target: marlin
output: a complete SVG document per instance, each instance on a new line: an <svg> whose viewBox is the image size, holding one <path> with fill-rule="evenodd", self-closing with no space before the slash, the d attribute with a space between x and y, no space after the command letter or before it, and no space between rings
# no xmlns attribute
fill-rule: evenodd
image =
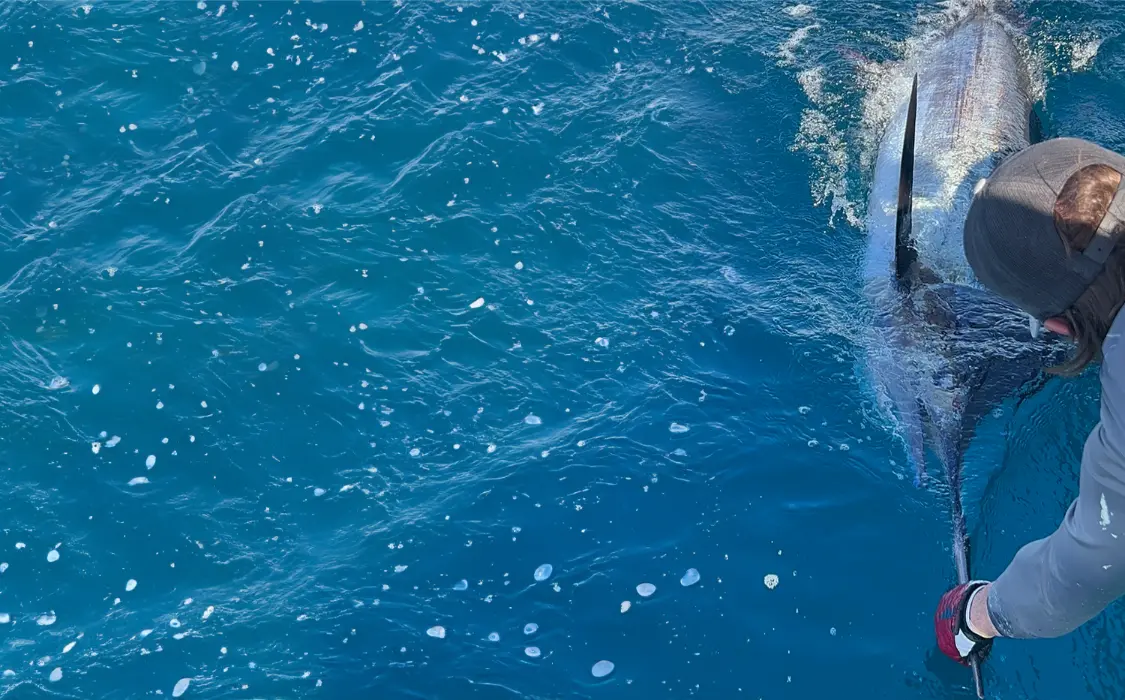
<svg viewBox="0 0 1125 700"><path fill-rule="evenodd" d="M868 206L868 241L864 265L864 292L872 314L867 359L869 373L883 406L893 418L919 485L926 479L927 446L942 465L951 491L954 559L960 583L969 580L968 544L960 494L963 456L980 420L1038 379L1053 356L1052 346L1020 310L985 289L976 281L963 251L963 222L976 185L1005 157L1039 138L1028 72L1019 55L1016 28L992 5L976 1L958 18L928 40L906 63L914 81L903 85L897 106L880 141ZM971 659L977 695L984 698L979 659Z"/></svg>

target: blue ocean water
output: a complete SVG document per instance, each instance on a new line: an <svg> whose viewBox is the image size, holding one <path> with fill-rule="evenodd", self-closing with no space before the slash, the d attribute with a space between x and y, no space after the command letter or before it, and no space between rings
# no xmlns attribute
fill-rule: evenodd
<svg viewBox="0 0 1125 700"><path fill-rule="evenodd" d="M0 270L4 496L0 514L0 697L132 698L181 693L187 698L669 698L969 697L969 674L936 654L930 622L935 600L953 579L947 494L938 480L919 491L861 376L855 330L870 134L879 117L871 86L908 40L958 6L842 2L207 2L10 3L0 7ZM968 454L966 494L976 575L996 576L1023 543L1052 531L1076 490L1080 446L1096 418L1097 378L1053 382L1028 402L999 408ZM1029 60L1042 73L1046 130L1124 148L1121 19L1111 1L1017 4L1029 21ZM999 643L984 671L990 698L1118 698L1125 690L1125 609L1117 605L1066 639ZM600 659L615 665L604 679L590 673Z"/></svg>

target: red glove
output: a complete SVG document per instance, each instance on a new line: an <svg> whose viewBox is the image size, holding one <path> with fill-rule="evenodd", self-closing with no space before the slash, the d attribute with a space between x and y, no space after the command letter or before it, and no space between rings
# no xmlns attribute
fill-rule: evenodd
<svg viewBox="0 0 1125 700"><path fill-rule="evenodd" d="M954 588L944 594L941 599L934 617L935 631L939 647L946 656L964 665L968 665L969 659L974 655L982 659L992 647L992 639L979 636L970 630L967 621L968 603L974 591L987 584L987 581L971 581Z"/></svg>

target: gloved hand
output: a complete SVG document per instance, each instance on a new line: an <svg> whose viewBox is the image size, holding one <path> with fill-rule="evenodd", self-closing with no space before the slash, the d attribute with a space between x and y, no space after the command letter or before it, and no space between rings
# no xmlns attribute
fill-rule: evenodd
<svg viewBox="0 0 1125 700"><path fill-rule="evenodd" d="M941 599L934 617L935 630L940 650L950 658L964 665L968 665L970 657L974 655L982 659L992 647L992 639L979 636L970 630L967 620L969 601L974 591L987 584L987 581L971 581L954 588L944 594Z"/></svg>

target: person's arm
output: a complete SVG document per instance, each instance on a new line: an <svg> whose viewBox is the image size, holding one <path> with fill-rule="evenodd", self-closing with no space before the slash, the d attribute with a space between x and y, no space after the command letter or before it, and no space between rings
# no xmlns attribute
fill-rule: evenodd
<svg viewBox="0 0 1125 700"><path fill-rule="evenodd" d="M1125 593L1125 343L1112 336L1105 343L1105 359L1101 368L1102 394L1100 421L1087 439L1082 459L1078 496L1068 509L1060 527L1052 535L1022 547L1002 575L977 597L969 612L971 627L980 634L991 633L980 617L981 608L986 608L988 621L1001 636L1015 638L1042 638L1063 636L1085 623Z"/></svg>

